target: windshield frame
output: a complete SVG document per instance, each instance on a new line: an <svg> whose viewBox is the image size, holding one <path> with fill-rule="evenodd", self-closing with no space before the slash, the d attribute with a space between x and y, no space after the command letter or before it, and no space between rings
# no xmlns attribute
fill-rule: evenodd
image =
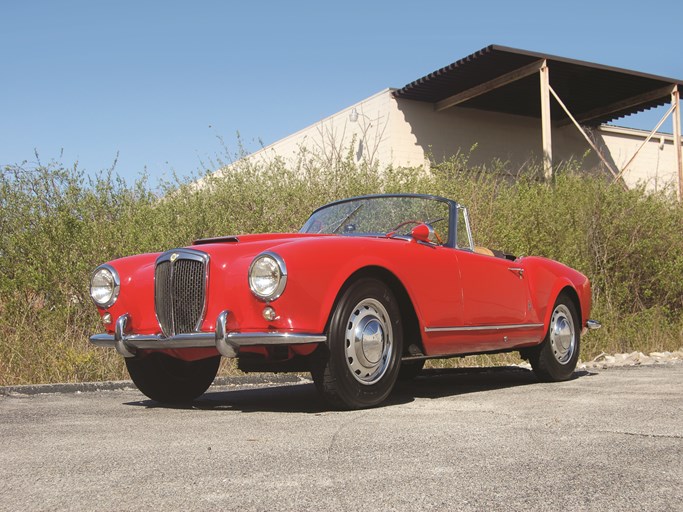
<svg viewBox="0 0 683 512"><path fill-rule="evenodd" d="M362 200L369 200L383 198L411 198L429 200L445 203L448 205L448 217L449 231L448 240L442 245L443 247L456 248L456 241L458 240L457 225L457 219L459 204L452 200L440 196L425 194L401 193L390 193L388 194L375 194L356 196L331 202L314 210L308 218L300 230L300 233L309 221L316 213L329 207L336 206L345 203ZM337 233L338 236L357 236L376 237L380 235L364 234L347 235L342 233Z"/></svg>

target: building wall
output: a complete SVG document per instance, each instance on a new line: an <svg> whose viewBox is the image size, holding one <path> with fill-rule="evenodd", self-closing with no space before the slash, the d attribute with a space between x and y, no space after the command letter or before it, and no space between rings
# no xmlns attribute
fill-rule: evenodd
<svg viewBox="0 0 683 512"><path fill-rule="evenodd" d="M486 165L497 159L508 162L513 170L519 169L531 162L540 162L542 153L541 138L541 124L539 119L456 107L440 112L435 112L432 104L408 100L394 100L412 137L406 137L405 130L397 130L397 140L405 148L401 156L409 154L407 149L411 142L416 146L410 149L410 161L420 161L430 151L435 161L440 161L459 151L469 154L469 162L475 165ZM650 190L657 190L667 186L675 186L677 181L676 160L672 135L657 134L641 150L622 176L629 187L642 183ZM650 133L645 131L605 125L587 132L611 167L619 172L633 156ZM573 159L581 160L588 169L604 167L603 163L573 124L554 126L552 131L553 159L556 164Z"/></svg>
<svg viewBox="0 0 683 512"><path fill-rule="evenodd" d="M676 158L673 135L667 134L656 134L642 149L630 165L624 174L624 180L630 187L642 182L648 190L660 190L665 187L675 187L678 179L676 167ZM603 144L608 148L610 157L620 171L633 156L649 134L643 131L609 126L602 126L599 131L599 135Z"/></svg>
<svg viewBox="0 0 683 512"><path fill-rule="evenodd" d="M377 163L384 165L392 162L392 149L394 145L391 133L394 126L393 112L390 104L392 100L391 90L386 89L268 146L252 154L248 158L257 161L269 161L277 156L290 164L295 164L303 158L312 161L332 161L339 157L343 157L351 150L355 162ZM351 121L351 115L354 108L357 113L357 121Z"/></svg>
<svg viewBox="0 0 683 512"><path fill-rule="evenodd" d="M307 160L333 162L338 158L346 156L350 149L355 161L386 166L418 166L427 164L429 160L441 161L459 152L466 153L472 165L486 165L495 160L506 161L513 172L541 159L541 124L540 119L455 107L437 113L431 103L394 98L391 89L386 89L250 155L250 159L269 160L278 156L294 166L300 158L305 147ZM672 135L657 134L645 146L623 176L629 187L643 182L651 190L674 185L678 182ZM648 135L645 131L604 126L588 132L612 168L622 169ZM571 158L582 160L586 168L597 169L604 165L574 125L553 126L553 158L556 165ZM350 117L354 108L358 115L354 123Z"/></svg>

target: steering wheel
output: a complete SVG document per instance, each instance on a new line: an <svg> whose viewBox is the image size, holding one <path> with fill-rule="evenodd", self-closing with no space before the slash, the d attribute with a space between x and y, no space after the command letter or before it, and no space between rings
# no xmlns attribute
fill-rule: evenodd
<svg viewBox="0 0 683 512"><path fill-rule="evenodd" d="M406 225L413 224L419 225L423 222L416 220L408 220L400 223L391 230L395 232L396 231L400 228Z"/></svg>
<svg viewBox="0 0 683 512"><path fill-rule="evenodd" d="M444 243L442 239L430 223L417 220L408 220L400 223L392 229L392 233L396 231L400 228L406 225L413 224L418 225L423 223L430 227L436 239L440 245L443 245ZM436 219L435 222L445 219L441 218L442 219Z"/></svg>

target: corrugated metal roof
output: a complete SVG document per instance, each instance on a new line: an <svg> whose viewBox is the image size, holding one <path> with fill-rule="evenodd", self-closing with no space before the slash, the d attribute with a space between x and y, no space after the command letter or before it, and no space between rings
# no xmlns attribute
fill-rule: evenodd
<svg viewBox="0 0 683 512"><path fill-rule="evenodd" d="M603 107L614 105L614 111L603 112L601 116L587 120L585 124L596 125L667 103L671 100L668 94L624 108L616 105L621 101L677 84L683 87L683 81L639 72L496 45L491 45L404 86L393 93L395 97L435 103L531 64L542 59L547 61L551 86L576 118ZM540 90L538 74L534 74L500 87L462 103L458 106L540 118ZM553 120L560 121L568 118L556 101L551 100L551 112Z"/></svg>

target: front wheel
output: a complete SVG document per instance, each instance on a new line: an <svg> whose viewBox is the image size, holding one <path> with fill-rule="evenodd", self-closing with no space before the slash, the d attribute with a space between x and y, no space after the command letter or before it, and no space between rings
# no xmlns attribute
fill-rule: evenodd
<svg viewBox="0 0 683 512"><path fill-rule="evenodd" d="M195 361L185 361L171 357L165 354L157 352L125 359L126 365L131 378L139 390L149 398L162 403L177 403L190 402L204 393L212 383L218 371L221 356L212 357Z"/></svg>
<svg viewBox="0 0 683 512"><path fill-rule="evenodd" d="M397 302L391 290L381 281L369 277L355 282L344 292L333 313L328 331L328 345L323 345L312 355L311 372L317 388L329 403L341 409L357 409L375 406L385 400L392 391L398 375L402 350L403 329Z"/></svg>
<svg viewBox="0 0 683 512"><path fill-rule="evenodd" d="M546 382L564 381L570 378L574 371L579 357L580 341L580 325L579 318L575 304L568 296L561 294L555 303L551 317L548 331L542 343L528 351L529 358L533 371L540 380Z"/></svg>

